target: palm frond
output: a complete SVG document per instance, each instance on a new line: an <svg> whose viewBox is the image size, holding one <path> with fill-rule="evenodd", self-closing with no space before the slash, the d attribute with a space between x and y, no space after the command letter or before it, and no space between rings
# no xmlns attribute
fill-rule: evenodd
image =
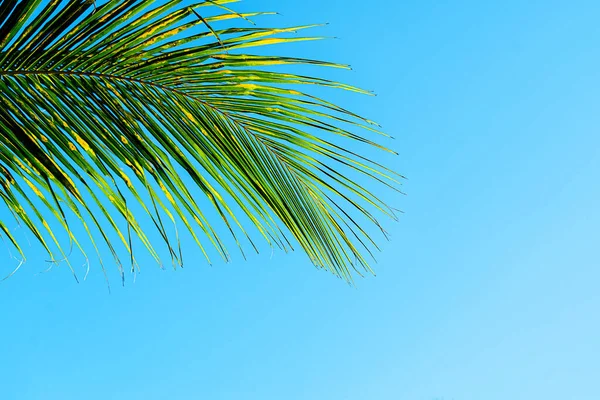
<svg viewBox="0 0 600 400"><path fill-rule="evenodd" d="M220 220L241 247L241 237L261 236L274 247L291 248L290 234L315 264L351 281L352 272L371 271L365 255L376 245L353 212L380 226L372 212L378 211L393 217L395 213L371 192L355 182L358 175L397 189L401 176L347 149L336 137L389 151L367 136L379 134L375 123L325 100L290 86L327 87L367 94L364 90L329 80L282 71L280 66L307 65L344 68L348 66L314 60L246 53L246 49L274 44L320 39L285 35L311 27L261 28L246 22L261 13L238 13L224 5L236 0L207 0L184 6L180 0L157 3L151 0L50 0L2 0L0 7L0 194L10 212L35 236L53 260L69 260L57 237L57 229L66 232L72 245L86 252L68 221L74 217L82 224L96 251L98 237L109 249L120 267L119 248L127 250L134 269L132 237L137 237L158 261L159 256L145 232L139 213L147 214L162 237L175 264L183 263L178 239L172 240L164 223L183 223L209 260L208 243L224 258L230 258L218 226ZM0 231L24 258L24 252L5 221L0 221ZM199 201L198 190L214 209L209 211ZM252 233L241 218L251 222ZM244 27L232 27L239 20Z"/></svg>

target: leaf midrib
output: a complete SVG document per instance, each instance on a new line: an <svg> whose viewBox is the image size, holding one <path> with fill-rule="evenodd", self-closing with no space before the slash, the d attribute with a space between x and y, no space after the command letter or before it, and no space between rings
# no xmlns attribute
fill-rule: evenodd
<svg viewBox="0 0 600 400"><path fill-rule="evenodd" d="M151 86L165 91L174 93L185 97L193 101L198 102L227 118L246 132L256 137L253 132L249 131L244 123L229 113L196 97L174 88L147 80L111 74L105 74L96 72L49 70L37 70L33 71L29 70L6 71L0 71L0 77L5 76L24 76L39 75L62 76L90 77L135 83ZM262 146L273 155L279 158L270 147L261 141ZM287 168L287 163L280 160Z"/></svg>
<svg viewBox="0 0 600 400"><path fill-rule="evenodd" d="M242 123L230 113L220 109L203 100L175 88L160 84L144 79L133 78L125 76L110 74L105 74L96 72L76 71L48 70L18 70L14 71L8 70L0 70L0 77L5 76L29 76L34 75L61 76L90 77L118 81L123 81L129 83L136 83L157 88L166 92L170 92L184 97L192 101L197 102L224 116L237 125L241 127Z"/></svg>
<svg viewBox="0 0 600 400"><path fill-rule="evenodd" d="M41 70L37 70L33 71L29 70L21 70L13 71L7 70L9 71L0 71L0 76L29 76L34 75L59 76L93 77L112 80L123 81L131 83L137 83L158 88L162 90L172 92L202 103L214 109L216 108L199 99L184 92L171 87L153 82L148 80L128 77L119 75L98 73L98 72L73 71Z"/></svg>
<svg viewBox="0 0 600 400"><path fill-rule="evenodd" d="M237 125L247 133L250 133L255 136L252 132L248 131L245 124L229 113L214 106L196 97L174 88L147 80L111 74L105 74L96 72L49 70L34 70L36 71L27 70L7 71L0 71L0 77L5 76L29 76L33 75L62 76L92 77L139 84L151 86L165 91L174 93L185 97L189 99L200 103L218 113L224 116ZM275 156L277 156L268 145L261 143L264 147ZM286 166L288 165L283 161Z"/></svg>

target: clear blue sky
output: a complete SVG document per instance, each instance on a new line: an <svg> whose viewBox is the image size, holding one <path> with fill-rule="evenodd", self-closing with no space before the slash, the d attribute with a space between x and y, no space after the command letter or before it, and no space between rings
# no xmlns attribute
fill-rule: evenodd
<svg viewBox="0 0 600 400"><path fill-rule="evenodd" d="M332 94L332 98L378 121L398 139L391 144L401 155L383 161L409 178L403 186L408 196L394 198L394 204L405 212L399 223L387 222L393 240L384 244L376 269L379 276L358 280L356 289L311 266L302 254L265 254L225 265L188 264L184 270L159 270L149 257L141 260L142 274L123 288L113 283L110 296L100 273L94 271L86 282L77 285L64 267L42 275L43 256L32 255L19 273L0 285L0 399L97 400L211 399L284 400L481 400L580 400L600 398L600 289L599 238L600 128L600 7L596 1L373 1L365 2L306 0L302 2L246 1L236 9L277 10L284 15L256 20L262 24L289 25L328 21L330 25L317 31L340 39L296 46L297 53L353 64L353 72L331 71L328 75L378 92L378 98ZM200 253L190 243L183 249L192 260ZM9 258L5 254L1 271L10 271Z"/></svg>

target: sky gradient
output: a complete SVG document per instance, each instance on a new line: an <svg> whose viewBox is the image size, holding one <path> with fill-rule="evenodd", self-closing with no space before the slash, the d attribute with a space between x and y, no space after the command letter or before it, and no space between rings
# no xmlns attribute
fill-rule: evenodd
<svg viewBox="0 0 600 400"><path fill-rule="evenodd" d="M289 25L329 22L313 32L338 39L285 46L280 52L352 64L353 71L324 71L326 76L377 92L377 98L333 92L328 97L380 123L396 140L386 143L400 153L397 157L377 155L382 162L409 178L402 186L407 195L388 197L402 212L399 222L385 221L392 240L381 243L375 277L359 278L353 288L325 272L314 269L303 254L267 253L208 267L191 242L183 249L189 260L184 270L159 269L149 256L141 260L142 274L122 287L114 282L109 295L101 273L95 269L84 283L76 284L65 267L42 274L44 255L31 254L28 262L15 276L0 284L0 399L97 400L208 399L213 400L435 400L588 400L600 398L599 244L600 122L600 26L597 21L600 5L592 1L514 1L495 2L371 1L367 3L308 0L301 2L248 0L236 6L236 10L275 10L282 15L255 20L260 25ZM12 260L5 254L0 272L10 272Z"/></svg>

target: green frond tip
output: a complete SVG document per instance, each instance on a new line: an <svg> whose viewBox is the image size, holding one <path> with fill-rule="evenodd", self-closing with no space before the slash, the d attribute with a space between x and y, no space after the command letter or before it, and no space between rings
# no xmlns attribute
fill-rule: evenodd
<svg viewBox="0 0 600 400"><path fill-rule="evenodd" d="M230 256L222 236L227 231L239 247L259 248L254 237L262 237L270 246L291 249L297 242L313 263L351 282L353 274L371 270L366 256L377 248L365 224L371 224L386 234L374 215L380 213L395 219L394 211L360 183L369 181L398 190L402 177L353 150L365 146L390 151L371 138L380 134L375 123L309 92L310 87L334 88L369 95L366 91L345 84L284 70L289 65L340 67L348 66L322 61L247 52L268 45L320 39L296 34L318 24L285 28L260 28L253 20L267 13L238 13L225 5L233 0L209 0L183 5L181 1L124 0L84 1L1 0L0 15L0 196L20 227L27 229L48 253L50 263L65 262L76 273L69 261L74 250L85 254L88 239L104 267L108 253L124 276L126 269L137 270L134 247L141 243L159 263L160 258L141 218L152 222L174 266L183 265L178 226L184 226L209 262L215 252L228 261ZM26 256L8 221L0 221L0 234L23 261ZM128 256L124 264L120 259L124 250Z"/></svg>

